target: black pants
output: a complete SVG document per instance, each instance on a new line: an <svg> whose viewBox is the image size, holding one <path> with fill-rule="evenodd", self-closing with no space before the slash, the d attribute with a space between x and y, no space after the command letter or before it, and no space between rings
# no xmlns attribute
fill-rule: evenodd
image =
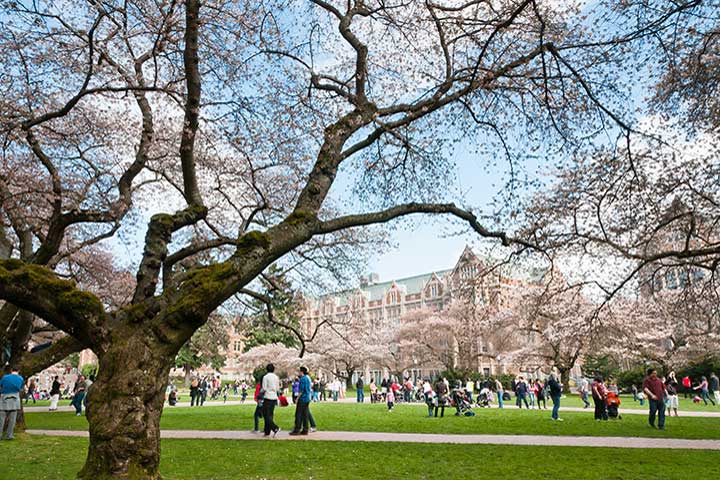
<svg viewBox="0 0 720 480"><path fill-rule="evenodd" d="M293 431L307 433L309 428L309 402L298 401L296 405L295 420L295 425Z"/></svg>
<svg viewBox="0 0 720 480"><path fill-rule="evenodd" d="M438 411L440 408L441 412L441 417L444 417L444 412L445 406L443 403L442 405L438 405L434 407L434 416L437 417L438 415Z"/></svg>
<svg viewBox="0 0 720 480"><path fill-rule="evenodd" d="M269 435L271 431L275 431L278 427L274 422L274 411L277 404L277 400L271 400L265 399L263 403L264 431L265 435Z"/></svg>
<svg viewBox="0 0 720 480"><path fill-rule="evenodd" d="M542 403L544 408L548 408L546 407L546 403L545 394L543 393L539 393L536 398L536 403L539 410L540 406L541 401Z"/></svg>
<svg viewBox="0 0 720 480"><path fill-rule="evenodd" d="M199 400L198 389L196 388L192 388L191 386L190 392L191 402L191 406L195 406L196 402L199 406Z"/></svg>
<svg viewBox="0 0 720 480"><path fill-rule="evenodd" d="M594 417L596 420L600 419L604 420L608 420L608 415L606 406L604 400L600 398L593 396L593 401L595 406Z"/></svg>

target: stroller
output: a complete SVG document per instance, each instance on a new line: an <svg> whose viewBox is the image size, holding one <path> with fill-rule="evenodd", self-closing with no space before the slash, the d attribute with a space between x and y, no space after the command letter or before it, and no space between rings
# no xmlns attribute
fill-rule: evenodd
<svg viewBox="0 0 720 480"><path fill-rule="evenodd" d="M451 405L456 408L456 416L475 416L475 414L472 410L472 406L464 390L460 389L455 389L452 393L451 401Z"/></svg>
<svg viewBox="0 0 720 480"><path fill-rule="evenodd" d="M619 406L621 402L619 396L613 392L609 392L607 395L605 402L606 402L608 415L609 418L618 419L622 418L619 412Z"/></svg>

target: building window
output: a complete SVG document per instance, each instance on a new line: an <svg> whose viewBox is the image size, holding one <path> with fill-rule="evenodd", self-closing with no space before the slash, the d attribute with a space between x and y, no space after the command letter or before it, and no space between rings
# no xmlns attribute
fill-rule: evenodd
<svg viewBox="0 0 720 480"><path fill-rule="evenodd" d="M233 350L236 352L241 352L243 349L243 342L239 340L235 340L233 346Z"/></svg>
<svg viewBox="0 0 720 480"><path fill-rule="evenodd" d="M392 290L388 295L388 304L393 304L398 303L398 292L394 290Z"/></svg>

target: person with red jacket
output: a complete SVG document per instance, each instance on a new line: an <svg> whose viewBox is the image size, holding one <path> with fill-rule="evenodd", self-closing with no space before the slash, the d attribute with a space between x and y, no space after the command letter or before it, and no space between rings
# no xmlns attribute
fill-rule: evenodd
<svg viewBox="0 0 720 480"><path fill-rule="evenodd" d="M691 379L686 374L686 376L682 378L682 384L684 388L684 398L688 398L688 394L689 392L692 397L693 391L691 385Z"/></svg>
<svg viewBox="0 0 720 480"><path fill-rule="evenodd" d="M261 392L261 382L257 381L254 395L254 399L256 403L256 408L254 414L254 429L251 433L259 433L259 422L260 418L263 418L263 395Z"/></svg>
<svg viewBox="0 0 720 480"><path fill-rule="evenodd" d="M643 390L649 399L649 413L648 422L651 427L655 429L655 418L657 413L657 428L663 431L665 422L665 405L666 387L662 380L658 377L656 369L649 368L643 383Z"/></svg>

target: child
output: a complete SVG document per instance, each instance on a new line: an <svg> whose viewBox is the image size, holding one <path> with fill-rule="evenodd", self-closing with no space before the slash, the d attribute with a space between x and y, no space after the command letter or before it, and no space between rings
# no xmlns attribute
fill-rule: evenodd
<svg viewBox="0 0 720 480"><path fill-rule="evenodd" d="M392 389L391 387L387 392L386 397L387 404L388 408L388 411L391 412L394 406L395 394Z"/></svg>
<svg viewBox="0 0 720 480"><path fill-rule="evenodd" d="M428 410L428 417L433 417L433 413L435 404L434 396L435 398L434 392L431 390L425 392L425 402L427 406Z"/></svg>

